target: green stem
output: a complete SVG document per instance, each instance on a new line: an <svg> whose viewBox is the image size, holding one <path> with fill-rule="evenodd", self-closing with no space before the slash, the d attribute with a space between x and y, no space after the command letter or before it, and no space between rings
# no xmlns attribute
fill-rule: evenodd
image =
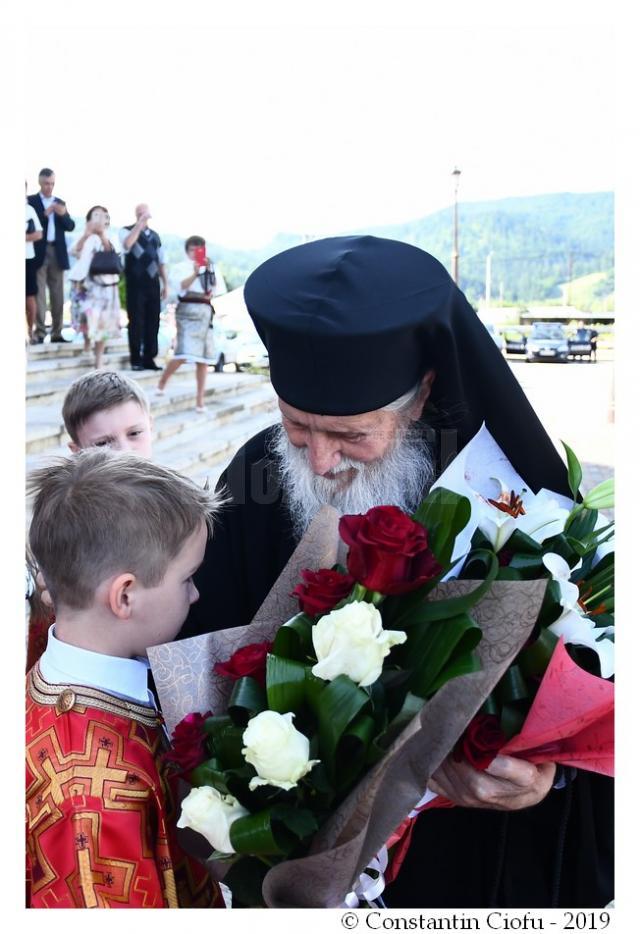
<svg viewBox="0 0 640 934"><path fill-rule="evenodd" d="M595 601L601 596L607 593L610 588L607 586L602 589L596 593L589 596L589 598L583 601L586 607L587 606Z"/></svg>

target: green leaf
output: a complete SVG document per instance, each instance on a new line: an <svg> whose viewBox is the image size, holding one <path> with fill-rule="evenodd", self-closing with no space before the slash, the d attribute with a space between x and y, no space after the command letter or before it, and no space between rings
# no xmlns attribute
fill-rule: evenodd
<svg viewBox="0 0 640 934"><path fill-rule="evenodd" d="M235 682L228 705L228 712L235 725L245 727L251 717L267 708L267 701L264 688L252 677L245 676Z"/></svg>
<svg viewBox="0 0 640 934"><path fill-rule="evenodd" d="M305 683L307 667L300 662L269 654L267 658L266 678L267 686L267 697L269 709L281 713L296 712L304 702L305 696Z"/></svg>
<svg viewBox="0 0 640 934"><path fill-rule="evenodd" d="M496 688L496 696L505 704L507 704L528 698L530 693L518 664L513 664L505 673L502 677Z"/></svg>
<svg viewBox="0 0 640 934"><path fill-rule="evenodd" d="M500 716L500 726L502 731L509 740L521 730L526 718L526 711L516 704L505 704L502 708Z"/></svg>
<svg viewBox="0 0 640 934"><path fill-rule="evenodd" d="M294 844L290 836L272 823L272 808L268 808L256 813L243 816L232 823L230 827L230 841L235 851L242 854L263 856L284 855L290 851Z"/></svg>
<svg viewBox="0 0 640 934"><path fill-rule="evenodd" d="M467 498L445 488L438 488L431 491L418 508L413 518L427 529L429 547L441 565L448 565L451 560L456 537L467 525L471 516L471 506Z"/></svg>
<svg viewBox="0 0 640 934"><path fill-rule="evenodd" d="M233 719L227 714L222 715L217 715L209 717L205 720L203 727L205 732L211 736L214 737L227 728L234 726Z"/></svg>
<svg viewBox="0 0 640 934"><path fill-rule="evenodd" d="M387 728L375 739L375 743L381 750L385 750L400 734L419 712L425 704L425 698L416 695L409 691L406 695L402 707L398 713L389 724Z"/></svg>
<svg viewBox="0 0 640 934"><path fill-rule="evenodd" d="M425 698L429 697L433 692L433 687L442 671L457 658L472 651L481 640L482 630L466 612L448 619L443 619L424 625L412 627L409 631L408 640L405 646L405 663L413 672L409 685L412 693Z"/></svg>
<svg viewBox="0 0 640 934"><path fill-rule="evenodd" d="M262 884L267 873L271 867L259 859L246 856L235 861L225 875L225 883L231 889L233 896L233 907L266 907L262 894Z"/></svg>
<svg viewBox="0 0 640 934"><path fill-rule="evenodd" d="M565 528L566 535L571 538L583 541L593 532L599 515L593 510L584 508L568 522Z"/></svg>
<svg viewBox="0 0 640 934"><path fill-rule="evenodd" d="M612 509L615 503L614 486L614 478L610 477L599 484L587 493L584 498L584 504L587 509L596 510Z"/></svg>
<svg viewBox="0 0 640 934"><path fill-rule="evenodd" d="M212 741L216 758L218 759L222 768L226 770L244 766L246 764L241 752L244 744L242 738L245 728L241 727L231 726L221 731Z"/></svg>
<svg viewBox="0 0 640 934"><path fill-rule="evenodd" d="M294 660L303 661L313 654L312 637L312 631L313 621L306 613L299 613L287 622L277 631L271 651L275 655Z"/></svg>
<svg viewBox="0 0 640 934"><path fill-rule="evenodd" d="M321 757L327 766L330 776L335 774L336 752L339 741L348 726L370 701L369 695L345 675L341 675L327 684L321 692L315 691L310 698L318 723Z"/></svg>
<svg viewBox="0 0 640 934"><path fill-rule="evenodd" d="M575 502L578 496L580 484L582 480L582 469L579 461L572 449L563 441L562 442L567 457L568 477L568 484L573 496Z"/></svg>
<svg viewBox="0 0 640 934"><path fill-rule="evenodd" d="M346 730L339 741L337 749L337 764L338 786L339 790L348 789L353 785L363 770L367 760L367 756L375 731L375 720L368 714L362 714L355 719Z"/></svg>
<svg viewBox="0 0 640 934"><path fill-rule="evenodd" d="M505 547L509 551L518 555L542 555L546 550L534 539L518 528L509 538Z"/></svg>
<svg viewBox="0 0 640 934"><path fill-rule="evenodd" d="M497 557L491 552L477 552L474 556L474 560L482 560L485 571L486 576L475 589L466 595L434 601L425 601L408 616L402 618L403 625L407 628L422 625L428 622L447 619L466 613L482 599L488 591L496 578L499 567Z"/></svg>
<svg viewBox="0 0 640 934"><path fill-rule="evenodd" d="M190 782L194 787L207 786L211 786L217 790L222 794L228 794L227 776L224 770L220 769L220 764L218 759L214 757L198 765L190 774Z"/></svg>
<svg viewBox="0 0 640 934"><path fill-rule="evenodd" d="M298 838L298 840L302 841L311 836L318 828L318 821L314 814L308 809L282 804L278 804L271 808L272 822L277 821L282 824Z"/></svg>
<svg viewBox="0 0 640 934"><path fill-rule="evenodd" d="M520 652L516 658L523 674L527 677L544 675L559 638L546 628L542 627L536 640Z"/></svg>
<svg viewBox="0 0 640 934"><path fill-rule="evenodd" d="M431 695L435 694L444 684L453 679L460 676L482 670L482 664L479 657L474 652L468 652L460 655L448 666L444 669L430 686L429 691Z"/></svg>

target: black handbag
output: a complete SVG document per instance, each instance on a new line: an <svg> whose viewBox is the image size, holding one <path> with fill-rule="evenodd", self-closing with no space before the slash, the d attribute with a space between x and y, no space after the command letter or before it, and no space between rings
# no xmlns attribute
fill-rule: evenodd
<svg viewBox="0 0 640 934"><path fill-rule="evenodd" d="M119 255L113 250L101 250L94 253L89 268L89 275L92 279L100 275L122 275L123 270Z"/></svg>

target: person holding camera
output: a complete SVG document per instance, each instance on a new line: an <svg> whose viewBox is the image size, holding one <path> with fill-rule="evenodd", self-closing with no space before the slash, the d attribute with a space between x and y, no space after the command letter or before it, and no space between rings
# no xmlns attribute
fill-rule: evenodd
<svg viewBox="0 0 640 934"><path fill-rule="evenodd" d="M38 342L34 333L37 311L36 300L37 290L37 272L35 266L35 254L34 243L41 240L43 236L42 226L34 208L26 201L25 208L25 242L26 290L26 309L27 343L33 344Z"/></svg>
<svg viewBox="0 0 640 934"><path fill-rule="evenodd" d="M213 317L215 313L211 301L213 296L226 290L219 283L213 263L206 255L206 240L194 234L185 241L185 249L188 259L177 265L172 276L178 301L175 314L177 334L175 352L160 378L156 394L163 395L169 378L185 361L195 363L196 369L196 412L205 413L204 400L207 368L215 363Z"/></svg>
<svg viewBox="0 0 640 934"><path fill-rule="evenodd" d="M110 220L108 209L97 204L87 212L85 230L72 249L72 254L78 258L70 274L71 286L72 320L74 328L84 336L85 352L89 352L93 342L95 355L95 368L101 370L105 341L120 337L120 322L121 310L118 285L122 269L117 247L108 235Z"/></svg>
<svg viewBox="0 0 640 934"><path fill-rule="evenodd" d="M163 368L154 361L158 351L158 335L162 300L166 300L168 293L168 284L165 252L158 234L148 226L151 215L148 204L142 203L135 207L136 223L122 228L119 233L124 255L124 272L126 284L126 302L128 318L128 337L130 353L130 365L133 370L153 370L158 371Z"/></svg>
<svg viewBox="0 0 640 934"><path fill-rule="evenodd" d="M50 304L52 321L51 342L56 343L66 342L62 335L64 292L64 271L70 269L65 234L75 229L75 223L69 214L65 202L59 198L53 196L55 181L55 174L51 168L42 168L39 174L40 191L36 194L28 196L28 203L34 208L43 230L43 238L34 242L35 255L34 264L37 274L37 306L36 343L43 343L46 333L45 319L47 307L46 290L49 289Z"/></svg>

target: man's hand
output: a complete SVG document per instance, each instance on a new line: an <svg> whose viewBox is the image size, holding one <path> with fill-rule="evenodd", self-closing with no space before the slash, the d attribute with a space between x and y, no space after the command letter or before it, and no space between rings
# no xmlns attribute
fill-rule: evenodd
<svg viewBox="0 0 640 934"><path fill-rule="evenodd" d="M67 212L66 205L62 202L53 202L53 211L60 216L64 216Z"/></svg>
<svg viewBox="0 0 640 934"><path fill-rule="evenodd" d="M54 202L44 209L44 214L48 217L55 211L56 207L56 206L55 202Z"/></svg>
<svg viewBox="0 0 640 934"><path fill-rule="evenodd" d="M449 755L427 784L429 789L447 798L459 806L504 810L517 810L538 804L547 794L553 785L556 763L533 764L513 757L498 755L485 771L479 771L464 761L456 762Z"/></svg>

